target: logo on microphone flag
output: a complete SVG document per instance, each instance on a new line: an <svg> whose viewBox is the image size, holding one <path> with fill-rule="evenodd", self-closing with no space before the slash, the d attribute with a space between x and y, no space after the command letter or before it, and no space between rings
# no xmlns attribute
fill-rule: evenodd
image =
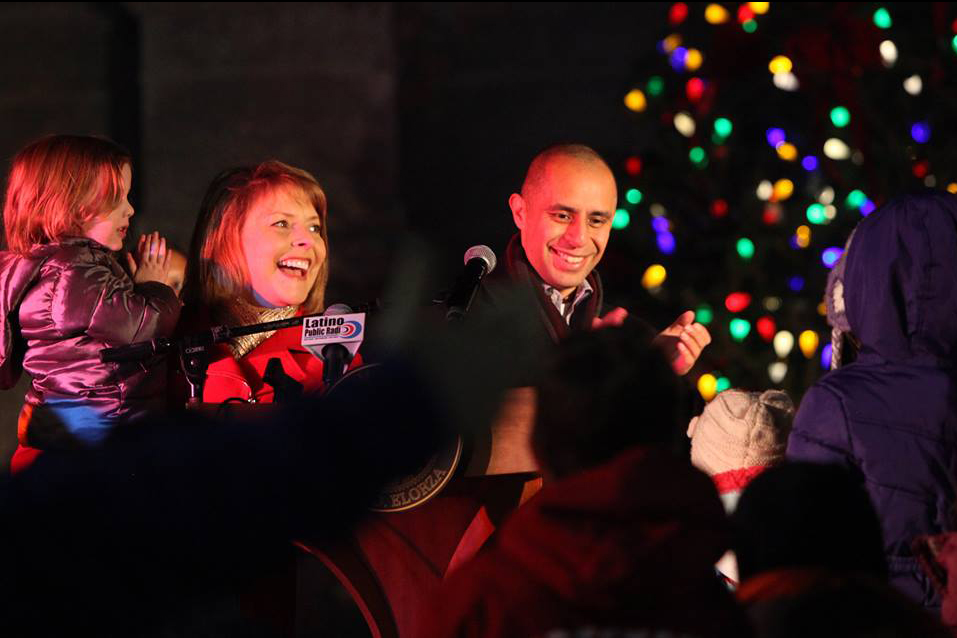
<svg viewBox="0 0 957 638"><path fill-rule="evenodd" d="M365 327L365 313L354 313L328 316L320 315L304 317L302 332L301 345L319 357L323 347L329 344L343 344L354 357L364 337Z"/></svg>

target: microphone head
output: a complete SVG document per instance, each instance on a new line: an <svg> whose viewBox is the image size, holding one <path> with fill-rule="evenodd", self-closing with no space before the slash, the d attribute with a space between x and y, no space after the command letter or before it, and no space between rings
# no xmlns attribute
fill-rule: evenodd
<svg viewBox="0 0 957 638"><path fill-rule="evenodd" d="M329 306L324 311L323 315L328 316L335 315L352 314L353 311L350 306L342 303L337 303Z"/></svg>
<svg viewBox="0 0 957 638"><path fill-rule="evenodd" d="M477 245L470 248L465 252L464 259L466 265L470 260L478 258L482 260L486 265L488 273L492 272L496 266L497 260L494 251L485 245Z"/></svg>

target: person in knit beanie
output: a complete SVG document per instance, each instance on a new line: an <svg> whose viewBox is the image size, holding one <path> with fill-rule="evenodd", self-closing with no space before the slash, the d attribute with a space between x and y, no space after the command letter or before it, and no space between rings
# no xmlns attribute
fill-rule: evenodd
<svg viewBox="0 0 957 638"><path fill-rule="evenodd" d="M694 465L712 477L727 509L732 510L741 489L755 476L766 468L783 460L795 407L789 396L781 390L768 390L760 393L736 389L731 389L717 395L705 408L701 415L692 419L687 430L691 441L691 460Z"/></svg>
<svg viewBox="0 0 957 638"><path fill-rule="evenodd" d="M707 405L701 415L692 419L687 432L691 440L691 463L709 475L715 484L726 510L730 514L734 510L741 492L748 482L767 468L783 460L795 408L789 396L781 390L754 392L737 389L730 389L719 394ZM736 559L730 550L715 565L730 586L736 586L738 578Z"/></svg>

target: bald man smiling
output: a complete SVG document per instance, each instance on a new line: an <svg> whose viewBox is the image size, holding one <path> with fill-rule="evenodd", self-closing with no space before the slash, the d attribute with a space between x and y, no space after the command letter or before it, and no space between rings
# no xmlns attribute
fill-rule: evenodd
<svg viewBox="0 0 957 638"><path fill-rule="evenodd" d="M541 307L545 326L553 341L558 341L574 330L621 324L629 314L620 306L601 316L602 291L600 278L596 270L608 244L612 222L617 206L617 186L612 172L598 152L584 145L565 144L550 147L537 155L531 162L520 192L511 194L508 203L519 232L510 242L503 261L509 280L530 282ZM657 337L670 355L674 370L679 374L687 374L711 339L708 329L694 321L694 311L685 311Z"/></svg>

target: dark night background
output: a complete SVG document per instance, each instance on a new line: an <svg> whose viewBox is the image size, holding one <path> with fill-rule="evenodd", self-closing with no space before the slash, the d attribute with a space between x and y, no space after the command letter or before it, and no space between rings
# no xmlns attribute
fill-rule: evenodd
<svg viewBox="0 0 957 638"><path fill-rule="evenodd" d="M687 20L669 23L669 3L132 3L5 3L0 6L0 150L5 174L11 157L27 142L47 133L105 134L133 151L133 201L136 211L130 236L157 229L184 250L205 185L223 168L273 158L307 169L317 177L329 197L331 274L327 301L364 302L382 294L394 258L412 232L430 247L436 282L447 284L459 269L464 249L482 242L500 251L514 229L505 200L520 184L529 159L541 148L561 140L588 143L608 158L619 178L619 198L632 186L646 193L640 208L632 205L632 227L615 232L601 267L610 303L622 303L661 328L683 310L708 302L715 311L714 344L694 373L726 374L734 386L771 387L766 370L776 355L753 332L743 345L730 341L722 298L738 286L755 295L753 323L767 294L785 298L776 324L792 331L815 330L826 344L827 327L815 311L826 275L819 256L791 257L786 243L822 184L832 184L841 202L852 188L863 188L876 204L921 182L908 172L915 161L954 167L953 151L943 144L953 124L955 55L948 48L954 11L947 3L891 5L895 26L884 34L870 21L877 3L774 3L749 37L735 18L742 5L726 3L731 19L718 27L704 22L705 3L691 3ZM831 135L826 112L837 103L851 108L848 144L864 151L864 165L822 161L822 169L806 179L798 167L785 168L763 140L766 126L785 126L804 155ZM705 100L692 103L681 95L687 76L671 70L657 43L675 31L704 51ZM795 179L795 197L778 226L762 227L755 185L784 175ZM665 204L680 251L673 257L658 256L647 222L652 201ZM22 386L0 394L0 467L15 446L15 418L24 394ZM791 56L803 89L789 97L772 86L767 61L779 53ZM626 110L622 97L657 73L669 88L643 114ZM817 356L804 360L796 348L785 385L796 397L822 372ZM905 131L914 119L932 118L937 152L913 147ZM856 211L820 228L823 245L840 246L859 216ZM668 267L669 284L649 294L640 284L643 271L655 261ZM754 263L741 264L728 246L743 233L759 246ZM682 109L699 119L697 137L686 141L677 134L671 120ZM735 132L727 143L709 142L711 122L720 114L734 119ZM888 36L896 41L902 61L892 70L882 68L876 46ZM924 77L925 94L911 100L900 90L901 77L917 71ZM691 144L702 144L714 158L707 170L695 170L686 159ZM784 284L796 271L807 279L805 290L790 298ZM646 167L640 177L625 174L624 161L638 154ZM726 200L732 210L723 221L708 213L716 199ZM957 177L938 172L938 188Z"/></svg>

